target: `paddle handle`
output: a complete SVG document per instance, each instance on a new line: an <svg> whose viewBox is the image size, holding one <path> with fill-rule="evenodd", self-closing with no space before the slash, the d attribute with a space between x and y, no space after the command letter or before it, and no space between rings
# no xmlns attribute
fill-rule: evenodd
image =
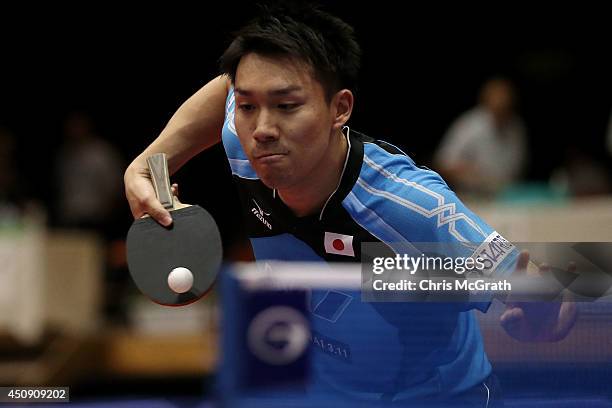
<svg viewBox="0 0 612 408"><path fill-rule="evenodd" d="M174 209L174 204L173 195L172 195L166 153L158 153L147 157L147 162L149 169L153 186L157 197L161 204L167 209Z"/></svg>

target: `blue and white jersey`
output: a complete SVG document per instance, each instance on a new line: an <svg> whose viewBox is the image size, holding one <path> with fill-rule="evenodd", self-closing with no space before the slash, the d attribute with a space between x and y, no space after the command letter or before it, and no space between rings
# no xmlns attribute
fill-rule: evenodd
<svg viewBox="0 0 612 408"><path fill-rule="evenodd" d="M246 225L257 260L310 261L327 262L332 274L334 262L361 262L361 243L377 242L386 244L391 253L398 253L413 243L430 242L457 243L458 253L447 255L471 257L481 244L497 237L495 231L463 205L437 173L417 166L412 159L397 148L354 131L347 131L348 152L339 187L320 213L297 218L275 193L261 182L247 159L237 136L234 124L235 99L231 90L227 101L222 140L242 200ZM398 400L444 393L451 394L466 390L481 382L490 374L491 366L486 356L474 311L444 303L363 303L359 293L344 291L320 291L312 294L312 342L314 358L314 388L370 399ZM495 274L508 274L516 263L517 250L511 250L498 260ZM486 309L486 303L475 307Z"/></svg>

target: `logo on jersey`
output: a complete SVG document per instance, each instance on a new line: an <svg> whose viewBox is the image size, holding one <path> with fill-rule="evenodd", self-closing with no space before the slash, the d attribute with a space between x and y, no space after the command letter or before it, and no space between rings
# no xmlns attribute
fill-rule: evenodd
<svg viewBox="0 0 612 408"><path fill-rule="evenodd" d="M482 273L486 276L490 276L508 255L514 251L515 247L511 242L507 240L494 230L476 250L472 255L472 258L481 258L486 266Z"/></svg>
<svg viewBox="0 0 612 408"><path fill-rule="evenodd" d="M257 202L253 199L252 200L256 206L251 209L251 212L270 230L272 230L272 227L265 217L269 216L270 215L269 211L268 213L264 212Z"/></svg>
<svg viewBox="0 0 612 408"><path fill-rule="evenodd" d="M353 236L334 233L329 232L325 232L324 241L325 250L327 253L348 256L354 257L355 256L353 248Z"/></svg>

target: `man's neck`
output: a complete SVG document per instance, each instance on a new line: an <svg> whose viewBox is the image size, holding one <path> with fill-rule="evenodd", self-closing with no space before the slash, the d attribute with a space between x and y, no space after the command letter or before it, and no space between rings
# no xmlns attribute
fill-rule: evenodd
<svg viewBox="0 0 612 408"><path fill-rule="evenodd" d="M333 138L329 149L329 153L313 171L304 183L285 189L278 189L277 193L283 202L292 210L295 215L299 217L308 215L320 210L339 185L347 155L348 145L347 138L340 129Z"/></svg>

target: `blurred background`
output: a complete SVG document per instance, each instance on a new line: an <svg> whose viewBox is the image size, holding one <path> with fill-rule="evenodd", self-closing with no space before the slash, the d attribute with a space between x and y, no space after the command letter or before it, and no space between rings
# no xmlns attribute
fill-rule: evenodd
<svg viewBox="0 0 612 408"><path fill-rule="evenodd" d="M170 9L118 10L99 5L72 9L69 17L47 18L46 10L5 12L6 25L0 28L2 51L0 83L0 374L0 385L71 385L74 397L88 398L130 395L201 395L207 391L216 366L218 309L215 294L187 308L169 309L151 303L138 294L126 270L124 238L132 219L123 194L122 176L126 165L156 137L178 106L217 73L217 60L234 32L253 14L254 6L248 2L233 2L231 8L201 11L184 4ZM418 164L440 171L465 201L509 239L521 241L610 241L612 237L612 68L610 32L598 10L555 9L540 13L526 8L490 10L469 9L405 10L390 1L360 4L328 0L323 6L354 26L363 50L363 66L351 127L373 137L390 141L412 156ZM237 198L221 146L216 146L191 161L173 177L181 187L182 201L206 206L219 223L228 260L250 260ZM488 337L489 354L503 362L521 360L501 353L509 340L496 331ZM581 359L611 358L603 344ZM576 340L547 355L552 361Z"/></svg>

